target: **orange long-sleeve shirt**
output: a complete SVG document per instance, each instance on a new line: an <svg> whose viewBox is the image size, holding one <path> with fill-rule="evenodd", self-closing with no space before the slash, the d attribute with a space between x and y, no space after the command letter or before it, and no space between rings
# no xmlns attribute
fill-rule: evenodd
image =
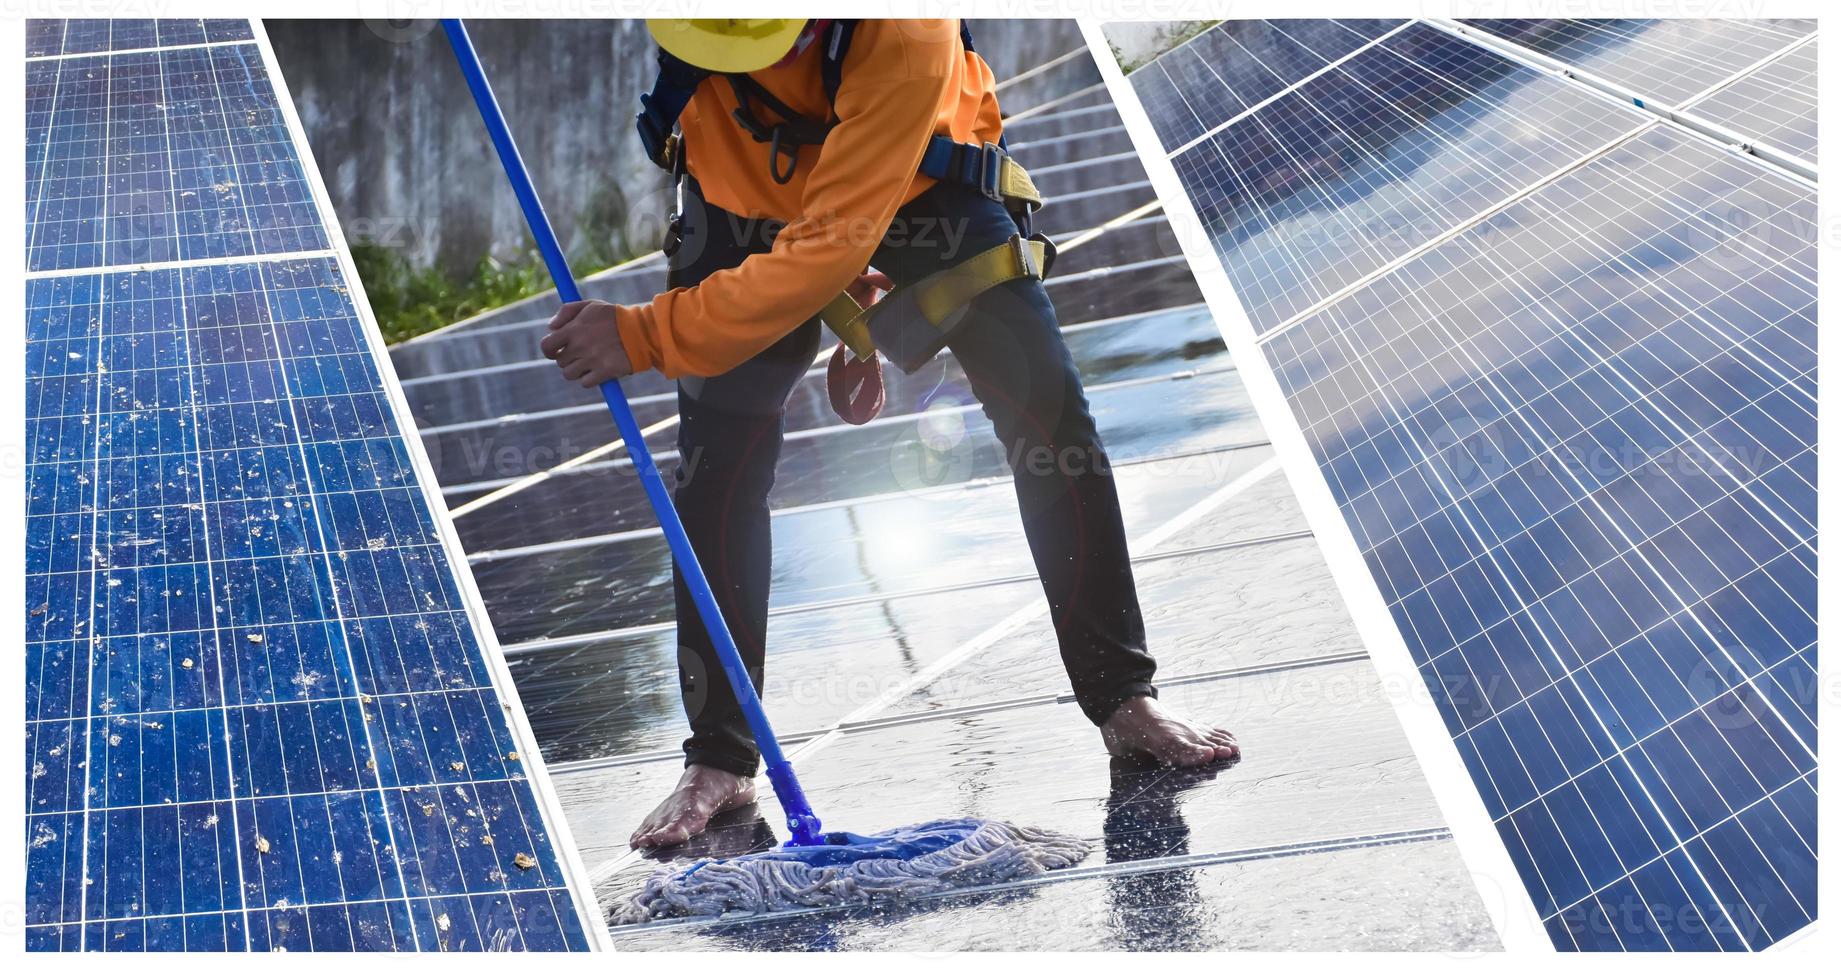
<svg viewBox="0 0 1841 980"><path fill-rule="evenodd" d="M713 273L695 286L670 290L647 304L617 307L617 328L635 372L655 368L667 376L720 374L742 363L811 318L864 269L898 209L934 183L916 171L930 137L946 133L959 142L996 142L1002 130L992 73L979 57L963 48L956 20L864 20L855 28L834 106L827 102L820 72L822 38L787 64L752 73L752 77L802 117L824 120L835 111L836 124L822 145L802 148L793 180L782 186L769 177L769 145L755 142L734 120L735 95L726 81L713 77L703 81L679 119L689 168L708 203L737 215L786 221L769 252L751 256L737 267ZM756 104L755 110L767 123L774 121L771 110Z"/></svg>

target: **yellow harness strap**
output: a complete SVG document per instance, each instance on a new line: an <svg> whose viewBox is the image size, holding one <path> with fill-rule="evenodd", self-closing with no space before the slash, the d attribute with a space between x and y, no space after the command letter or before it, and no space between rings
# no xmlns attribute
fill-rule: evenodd
<svg viewBox="0 0 1841 980"><path fill-rule="evenodd" d="M996 189L1006 205L1014 207L1013 202L1022 202L1031 211L1039 209L1043 202L1043 198L1024 168L1012 158L1006 155L1002 158L998 172Z"/></svg>
<svg viewBox="0 0 1841 980"><path fill-rule="evenodd" d="M891 298L899 291L912 296L915 306L928 323L936 327L979 295L1000 284L1024 277L1038 279L1043 278L1047 245L1013 234L1006 243L976 254L965 261L887 294ZM847 293L842 293L822 309L821 318L859 359L867 359L877 352L867 326L886 300L864 309Z"/></svg>

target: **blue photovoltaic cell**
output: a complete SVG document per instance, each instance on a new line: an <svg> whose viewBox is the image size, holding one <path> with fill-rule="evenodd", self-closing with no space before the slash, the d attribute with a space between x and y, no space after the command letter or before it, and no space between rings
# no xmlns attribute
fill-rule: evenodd
<svg viewBox="0 0 1841 980"><path fill-rule="evenodd" d="M1163 55L1131 77L1167 150L1173 151L1405 22L1396 20L1317 20L1227 21Z"/></svg>
<svg viewBox="0 0 1841 980"><path fill-rule="evenodd" d="M1815 199L1812 191L1670 130L1653 129L1494 215L1275 338L1267 350L1349 525L1542 912L1562 948L1653 944L1763 946L1814 918L1815 575ZM1691 910L1709 926L1697 932L1608 905L1629 895L1639 910ZM1608 933L1592 926L1607 914L1622 924Z"/></svg>
<svg viewBox="0 0 1841 980"><path fill-rule="evenodd" d="M1257 330L1270 330L1363 276L1643 123L1645 117L1435 28L1417 23L1292 91L1178 156L1173 161Z"/></svg>
<svg viewBox="0 0 1841 980"><path fill-rule="evenodd" d="M64 264L27 280L26 929L28 949L583 949L589 942L491 669L378 368L379 357L306 186L259 47L248 44L28 64L28 121L49 149L46 172L83 143L111 145L94 185L171 202L205 170L238 188L235 208L152 208L167 220L139 224L103 208L89 249L57 253ZM252 208L282 204L318 253L300 257L302 237L257 234ZM155 267L111 268L117 228L128 229ZM221 141L206 152L184 138L212 125ZM29 194L43 220L66 222L66 213ZM167 86L163 112L147 102L154 81ZM73 65L87 85L64 85Z"/></svg>
<svg viewBox="0 0 1841 980"><path fill-rule="evenodd" d="M1523 171L1502 204L1469 221L1461 208L1422 208L1423 250L1380 250L1371 277L1260 339L1342 513L1556 946L1563 949L1742 949L1769 946L1816 918L1816 195L1812 187L1675 127L1647 122L1570 170ZM1221 188L1281 184L1251 151L1177 166L1199 209ZM1248 261L1242 239L1217 231L1216 243L1256 327L1271 327L1273 273ZM1555 103L1543 94L1544 116L1525 103L1504 111L1503 124L1559 133L1604 124L1598 102ZM1272 144L1296 160L1335 159L1317 183L1340 182L1351 158L1339 124ZM1301 221L1267 234L1266 263L1288 269L1330 237ZM1317 204L1338 229L1369 227L1379 194L1365 188ZM1286 105L1285 95L1227 133ZM1289 308L1306 309L1321 292L1307 290Z"/></svg>
<svg viewBox="0 0 1841 980"><path fill-rule="evenodd" d="M1464 22L1630 89L1642 98L1678 107L1815 31L1814 20L1730 20L1685 18L1681 19L1479 19Z"/></svg>
<svg viewBox="0 0 1841 980"><path fill-rule="evenodd" d="M1817 160L1817 109L1816 105L1817 41L1812 38L1775 59L1686 107L1694 114L1813 163Z"/></svg>
<svg viewBox="0 0 1841 980"><path fill-rule="evenodd" d="M272 112L272 91L257 47L244 44L68 58L28 65L28 107L43 102L49 110L28 119L28 209L33 219L27 230L28 269L36 271L318 250L329 247L298 158L282 120Z"/></svg>
<svg viewBox="0 0 1841 980"><path fill-rule="evenodd" d="M244 20L212 19L98 20L32 20L27 25L27 57L74 54L248 40L253 37L250 23Z"/></svg>

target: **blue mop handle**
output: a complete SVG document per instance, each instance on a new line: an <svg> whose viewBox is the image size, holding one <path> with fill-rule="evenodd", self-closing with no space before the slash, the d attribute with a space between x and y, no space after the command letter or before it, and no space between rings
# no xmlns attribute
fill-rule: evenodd
<svg viewBox="0 0 1841 980"><path fill-rule="evenodd" d="M821 844L820 824L773 732L729 630L618 381L608 381L600 387L688 588L696 603L734 693L765 762L766 773L785 812L795 845ZM582 298L461 19L443 19L443 27L563 303Z"/></svg>

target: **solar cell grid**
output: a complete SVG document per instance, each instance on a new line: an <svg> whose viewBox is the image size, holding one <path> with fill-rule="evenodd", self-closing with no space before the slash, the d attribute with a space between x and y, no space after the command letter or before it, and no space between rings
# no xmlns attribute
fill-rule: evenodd
<svg viewBox="0 0 1841 980"><path fill-rule="evenodd" d="M1812 162L1817 159L1817 122L1816 99L1817 41L1811 38L1754 71L1740 77L1687 107L1696 114Z"/></svg>
<svg viewBox="0 0 1841 980"><path fill-rule="evenodd" d="M1631 89L1648 100L1679 106L1811 33L1816 25L1810 20L1732 20L1683 18L1679 19L1586 20L1500 19L1469 20L1464 22Z"/></svg>
<svg viewBox="0 0 1841 980"><path fill-rule="evenodd" d="M1814 893L1789 888L1813 853L1813 807L1773 795L1814 775L1814 398L1798 384L1814 372L1813 196L1766 172L1658 128L1546 187L1275 340L1268 349L1348 520L1511 848L1560 940L1605 943L1622 934L1571 929L1590 894L1747 810L1810 846L1749 864L1716 846L1710 854L1735 880L1693 886L1726 920L1715 930L1723 942L1763 944L1808 920ZM1624 820L1565 803L1580 782L1613 759L1654 839L1607 860L1605 829ZM1740 226L1706 210L1705 200L1737 202L1753 220ZM1776 895L1753 894L1767 876L1785 883Z"/></svg>
<svg viewBox="0 0 1841 980"><path fill-rule="evenodd" d="M1268 331L1389 262L1641 124L1641 117L1427 25L1413 25L1271 103L1173 160L1257 330Z"/></svg>
<svg viewBox="0 0 1841 980"><path fill-rule="evenodd" d="M28 188L28 269L39 271L327 249L328 245L294 146L276 106L260 55L252 44L65 59L56 62L56 77L27 100L48 100L43 129L27 135L43 141L42 162Z"/></svg>
<svg viewBox="0 0 1841 980"><path fill-rule="evenodd" d="M28 193L37 275L27 278L28 530L27 577L27 944L32 949L377 949L584 948L590 942L503 694L378 366L374 337L353 301L256 43L62 59L28 67L28 128L44 134L43 193ZM58 34L65 44L133 46L143 35L90 27ZM209 205L187 205L187 189L213 180L229 184Z"/></svg>
<svg viewBox="0 0 1841 980"><path fill-rule="evenodd" d="M1133 80L1142 95L1165 109L1152 114L1167 149L1173 151L1237 116L1271 96L1404 23L1384 20L1280 20L1276 21L1232 21L1164 54Z"/></svg>
<svg viewBox="0 0 1841 980"><path fill-rule="evenodd" d="M1404 51L1417 66L1473 63L1482 47L1415 25L1274 101L1176 161L1329 486L1558 948L1761 948L1792 933L1815 917L1815 198L1813 186L1669 125L1643 121L1597 97L1547 98L1583 86L1521 82L1517 66L1475 86L1496 100L1482 111L1373 79L1362 88L1391 95L1362 101L1342 79L1364 77L1384 53ZM1540 25L1519 27L1527 42L1658 97L1713 88L1735 107L1760 96L1787 104L1757 122L1804 133L1813 158L1813 121L1787 93L1813 90L1812 22ZM1424 146L1458 147L1475 160L1515 132L1573 134L1608 117L1615 123L1558 152L1521 151L1524 169L1455 186L1405 180L1442 162ZM1411 247L1386 247L1377 214L1420 218ZM1382 129L1395 106L1433 106L1407 139ZM1383 161L1394 183L1371 179L1349 161ZM1341 101L1303 96L1339 83Z"/></svg>
<svg viewBox="0 0 1841 980"><path fill-rule="evenodd" d="M248 21L229 19L93 19L89 20L30 20L27 25L26 54L28 58L248 40L254 37Z"/></svg>

